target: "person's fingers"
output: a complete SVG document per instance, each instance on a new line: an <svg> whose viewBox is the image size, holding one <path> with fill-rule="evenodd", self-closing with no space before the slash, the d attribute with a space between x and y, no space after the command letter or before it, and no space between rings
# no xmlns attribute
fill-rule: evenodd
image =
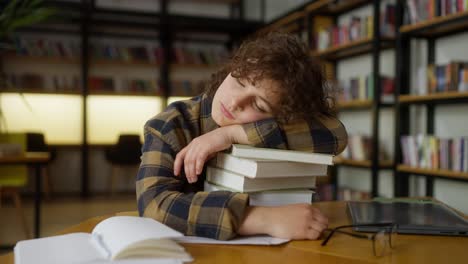
<svg viewBox="0 0 468 264"><path fill-rule="evenodd" d="M179 152L176 156L174 163L174 175L178 176L180 175L181 167L183 163L187 150L187 146L180 151Z"/></svg>
<svg viewBox="0 0 468 264"><path fill-rule="evenodd" d="M192 178L191 180L190 167L190 161L191 157L190 154L191 154L189 150L185 156L184 161L184 169L186 177L189 183L191 183Z"/></svg>
<svg viewBox="0 0 468 264"><path fill-rule="evenodd" d="M311 228L307 230L305 236L306 234L306 239L313 240L315 240L319 238L321 233L314 229Z"/></svg>
<svg viewBox="0 0 468 264"><path fill-rule="evenodd" d="M310 229L312 229L320 233L324 231L327 227L328 226L324 224L316 221L312 221L310 224Z"/></svg>
<svg viewBox="0 0 468 264"><path fill-rule="evenodd" d="M206 160L206 154L202 152L201 152L196 159L196 176L197 176L201 174Z"/></svg>
<svg viewBox="0 0 468 264"><path fill-rule="evenodd" d="M313 219L325 225L328 225L328 219L321 211L316 208L312 207L313 217Z"/></svg>
<svg viewBox="0 0 468 264"><path fill-rule="evenodd" d="M185 161L187 165L186 168L186 173L190 183L192 183L196 182L196 176L195 171L196 161L195 156L196 158L196 153L192 148L187 154Z"/></svg>

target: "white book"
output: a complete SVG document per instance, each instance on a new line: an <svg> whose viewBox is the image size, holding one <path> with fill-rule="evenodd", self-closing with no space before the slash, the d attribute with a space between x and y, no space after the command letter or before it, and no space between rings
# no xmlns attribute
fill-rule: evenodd
<svg viewBox="0 0 468 264"><path fill-rule="evenodd" d="M217 185L224 186L238 192L252 192L270 190L297 189L295 188L314 188L316 177L314 176L291 177L277 178L267 178L253 179L225 170L209 166L208 165L207 170L206 180Z"/></svg>
<svg viewBox="0 0 468 264"><path fill-rule="evenodd" d="M102 221L93 229L92 233L76 233L22 241L18 242L14 248L15 264L51 264L74 263L104 263L116 260L136 259L133 263L150 263L180 263L192 260L191 256L186 252L184 248L172 240L184 235L150 218L127 216L115 216Z"/></svg>
<svg viewBox="0 0 468 264"><path fill-rule="evenodd" d="M303 203L312 203L312 197L315 192L309 189L293 189L289 190L264 191L260 192L249 192L249 204L252 206L278 206L290 204ZM210 192L215 191L233 191L232 189L205 181L204 184L204 191Z"/></svg>
<svg viewBox="0 0 468 264"><path fill-rule="evenodd" d="M319 164L304 163L285 161L281 161L262 159L253 159L241 158L225 153L218 153L216 157L216 167L231 171L250 178L271 178L291 176L291 177L298 176L323 176L327 175L327 165Z"/></svg>
<svg viewBox="0 0 468 264"><path fill-rule="evenodd" d="M231 148L231 155L242 158L265 159L287 161L318 164L333 165L333 155L327 154L314 153L310 152L289 150L276 149L264 148L258 148L247 145L237 144L233 144Z"/></svg>

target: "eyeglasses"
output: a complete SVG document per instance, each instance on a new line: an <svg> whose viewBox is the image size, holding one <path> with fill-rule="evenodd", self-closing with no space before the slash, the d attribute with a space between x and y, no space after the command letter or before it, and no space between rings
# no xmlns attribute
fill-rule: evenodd
<svg viewBox="0 0 468 264"><path fill-rule="evenodd" d="M321 245L324 246L326 245L334 233L341 233L349 235L354 237L367 239L372 240L373 244L373 250L374 256L379 257L383 256L387 252L389 248L394 249L396 245L397 241L397 237L398 225L393 223L377 223L375 224L349 225L341 226L331 229L330 232ZM375 233L370 234L366 234L351 232L343 231L339 229L348 228L353 228L356 227L376 227L380 229Z"/></svg>

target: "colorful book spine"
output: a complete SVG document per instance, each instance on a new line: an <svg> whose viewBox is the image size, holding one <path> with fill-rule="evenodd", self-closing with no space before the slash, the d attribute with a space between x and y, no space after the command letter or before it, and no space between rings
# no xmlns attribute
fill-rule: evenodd
<svg viewBox="0 0 468 264"><path fill-rule="evenodd" d="M446 138L441 138L429 135L420 134L415 136L402 136L401 139L403 159L403 163L410 166L415 167L434 169L443 169L464 172L468 172L468 152L467 148L468 144L468 137Z"/></svg>

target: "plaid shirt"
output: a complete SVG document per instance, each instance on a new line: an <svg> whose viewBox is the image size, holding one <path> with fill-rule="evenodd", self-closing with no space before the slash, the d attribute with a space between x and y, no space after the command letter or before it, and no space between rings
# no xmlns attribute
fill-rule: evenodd
<svg viewBox="0 0 468 264"><path fill-rule="evenodd" d="M196 184L188 184L183 169L179 177L174 176L173 169L176 154L197 137L218 128L211 116L211 107L212 99L205 95L200 95L189 100L176 102L172 104L163 112L157 115L146 123L144 129L144 144L142 150L141 163L137 177L136 186L138 208L140 216L151 217L187 235L203 236L223 240L232 239L243 220L245 210L248 205L248 194L225 192L203 192L203 182L205 178L205 169ZM280 127L273 119L269 119L243 125L249 140L254 146L261 147L303 150L307 150L322 153L329 153L338 154L344 149L347 143L347 136L345 128L338 119L322 117L312 124L300 123Z"/></svg>

